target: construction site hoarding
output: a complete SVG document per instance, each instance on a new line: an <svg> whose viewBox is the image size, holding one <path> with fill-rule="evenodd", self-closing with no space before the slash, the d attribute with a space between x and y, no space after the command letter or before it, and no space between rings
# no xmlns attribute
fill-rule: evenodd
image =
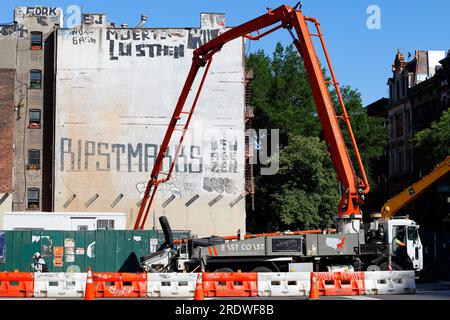
<svg viewBox="0 0 450 320"><path fill-rule="evenodd" d="M191 64L193 50L225 31L225 17L221 14L201 14L202 27L181 29L129 28L115 28L105 25L104 16L84 20L90 23L74 29L58 29L57 34L57 59L56 84L54 211L110 211L127 212L127 226L132 229L158 151ZM244 112L245 96L244 43L241 38L225 45L214 59L170 181L160 186L146 225L150 229L159 216L166 215L174 229L190 230L199 236L235 234L238 229L245 233L245 133ZM166 172L172 162L181 132L176 131L169 147L169 156L163 167ZM201 70L186 104L188 112L202 75ZM178 120L181 128L188 115Z"/></svg>
<svg viewBox="0 0 450 320"><path fill-rule="evenodd" d="M151 230L140 231L136 230L99 230L95 231L0 231L0 271L15 272L13 271L32 272L31 264L35 262L33 258L34 253L39 252L48 266L50 272L86 272L89 266L96 272L139 272L139 258L155 251L164 240L163 231ZM174 239L179 239L190 234L188 231L174 231Z"/></svg>

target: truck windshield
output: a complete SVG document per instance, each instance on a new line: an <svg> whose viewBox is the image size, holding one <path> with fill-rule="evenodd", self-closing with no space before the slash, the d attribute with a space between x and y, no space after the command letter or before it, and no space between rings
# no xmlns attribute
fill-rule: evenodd
<svg viewBox="0 0 450 320"><path fill-rule="evenodd" d="M416 227L408 227L408 233L407 231L408 236L408 240L415 241L417 240L417 231Z"/></svg>

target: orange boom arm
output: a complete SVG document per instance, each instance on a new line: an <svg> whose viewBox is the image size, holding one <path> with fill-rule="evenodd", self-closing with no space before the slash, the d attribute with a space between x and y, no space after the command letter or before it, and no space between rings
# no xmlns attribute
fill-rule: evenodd
<svg viewBox="0 0 450 320"><path fill-rule="evenodd" d="M363 202L363 195L369 191L369 186L340 90L334 74L321 32L319 24L316 19L303 16L300 10L283 5L259 17L227 31L206 43L194 51L192 64L174 111L153 168L140 208L135 224L134 229L143 229L159 184L169 181L184 138L196 106L214 54L221 50L223 45L241 36L251 40L257 40L274 31L281 28L287 29L294 39L294 44L302 57L307 72L325 139L328 145L330 154L343 190L342 197L338 205L338 217L346 219L361 216L360 206ZM327 61L332 79L331 83L337 92L342 111L342 115L337 116L328 89L329 84L325 79L310 36L316 36L320 39ZM339 120L344 121L348 131L362 177L362 180L356 176L339 124ZM181 137L174 158L167 172L162 172L163 163L174 131L181 131ZM199 86L189 111L183 111L188 96L198 72L202 67L206 67ZM318 34L310 34L306 21L314 22ZM182 127L176 125L183 115L188 118ZM269 27L276 24L278 25L260 34L259 30ZM251 34L257 31L257 35ZM297 34L295 38L293 31Z"/></svg>

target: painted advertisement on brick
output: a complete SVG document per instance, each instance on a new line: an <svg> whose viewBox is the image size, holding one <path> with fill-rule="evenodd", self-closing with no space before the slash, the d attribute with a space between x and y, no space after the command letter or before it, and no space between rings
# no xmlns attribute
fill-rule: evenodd
<svg viewBox="0 0 450 320"><path fill-rule="evenodd" d="M193 50L225 31L224 15L202 15L202 29L132 29L88 27L58 30L58 51L65 54L58 54L56 88L55 173L55 211L119 211L128 213L128 226L132 227L162 140L191 63ZM159 215L166 215L174 229L188 229L199 235L222 234L234 234L238 229L245 230L245 201L244 197L245 167L244 82L243 41L239 39L227 44L215 57L197 107L176 162L170 181L160 186L146 228L151 228ZM181 133L178 129L173 136L162 171L167 172L173 162ZM191 91L195 92L202 74L202 69ZM190 94L186 106L186 112L192 103L194 94ZM178 122L180 129L186 121L187 113Z"/></svg>

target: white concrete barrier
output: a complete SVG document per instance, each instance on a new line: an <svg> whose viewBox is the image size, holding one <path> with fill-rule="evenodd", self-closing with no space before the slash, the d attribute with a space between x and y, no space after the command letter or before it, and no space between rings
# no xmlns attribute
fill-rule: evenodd
<svg viewBox="0 0 450 320"><path fill-rule="evenodd" d="M310 272L299 272L277 273L258 273L258 296L304 296L309 295L310 289Z"/></svg>
<svg viewBox="0 0 450 320"><path fill-rule="evenodd" d="M65 297L69 298L84 297L86 283L87 273L35 273L34 278L34 297Z"/></svg>
<svg viewBox="0 0 450 320"><path fill-rule="evenodd" d="M415 277L414 271L365 271L364 275L365 295L384 295L407 294L413 294L416 292Z"/></svg>
<svg viewBox="0 0 450 320"><path fill-rule="evenodd" d="M148 297L194 297L196 285L197 277L197 273L148 273L147 278L147 293Z"/></svg>

